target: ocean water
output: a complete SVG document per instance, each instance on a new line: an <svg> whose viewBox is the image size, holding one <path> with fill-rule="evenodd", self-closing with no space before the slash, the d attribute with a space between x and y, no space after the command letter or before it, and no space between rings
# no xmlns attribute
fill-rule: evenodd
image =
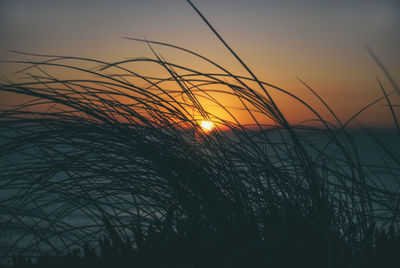
<svg viewBox="0 0 400 268"><path fill-rule="evenodd" d="M61 236L56 232L65 232L62 236L66 243L72 242L74 238L82 238L89 239L91 234L87 230L95 230L101 224L102 216L93 202L84 203L80 201L75 202L72 189L76 189L77 196L87 193L94 197L107 212L118 217L121 222L132 220L130 212L135 201L131 195L129 183L121 181L121 185L108 179L92 180L97 185L94 189L74 181L74 174L37 168L32 168L31 161L40 159L44 152L38 152L34 146L24 151L11 150L0 156L0 236L0 242L10 248L9 242L22 251L25 245L34 245L45 250L51 250L51 245L39 240L37 233L26 235L33 230L32 226L37 228L36 232L47 232L46 236L56 239ZM371 180L371 184L399 192L400 182L400 136L393 130L373 130L373 137L361 130L349 131L351 139L340 133L337 138L351 156L366 167L365 172ZM314 131L309 132L305 131L300 134L311 158L315 159L321 149L326 147L324 152L327 159L341 159L343 152L329 138ZM260 133L255 132L251 133L259 138L254 138L272 159L277 157L270 147L271 142L279 147L285 148L292 143L287 133L278 133L274 131L267 131L268 142L264 144ZM10 132L3 132L0 141L0 145L4 153L7 143L7 137L15 135ZM246 140L226 133L230 140L239 143L246 143ZM67 146L59 145L57 149L59 153L70 152L71 148ZM65 182L72 183L74 187L66 186L69 190L63 194L63 186ZM30 174L24 172L24 165L30 166ZM30 143L21 136L21 143L25 141L29 148ZM101 197L95 193L96 189L105 196ZM80 158L71 159L71 165ZM94 151L89 152L96 156L99 152ZM105 174L109 167L103 166ZM85 171L81 170L80 176L85 175ZM19 170L13 170L13 166L18 166ZM120 167L127 168L126 162ZM0 255L9 254L0 251ZM116 159L118 165L122 160ZM35 184L36 179L42 183ZM94 176L90 172L87 177ZM149 163L143 162L144 167ZM349 171L344 167L343 172ZM96 163L101 167L102 163Z"/></svg>

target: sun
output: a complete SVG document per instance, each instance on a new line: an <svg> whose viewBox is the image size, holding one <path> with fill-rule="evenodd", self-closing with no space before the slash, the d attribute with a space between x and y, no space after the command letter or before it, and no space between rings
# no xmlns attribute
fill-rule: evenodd
<svg viewBox="0 0 400 268"><path fill-rule="evenodd" d="M202 127L204 131L208 132L212 130L213 130L214 126L214 124L210 121L203 120L201 123L201 127Z"/></svg>

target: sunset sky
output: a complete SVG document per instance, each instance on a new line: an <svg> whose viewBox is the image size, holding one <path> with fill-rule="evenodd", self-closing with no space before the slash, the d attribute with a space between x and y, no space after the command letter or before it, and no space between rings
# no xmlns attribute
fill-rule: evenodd
<svg viewBox="0 0 400 268"><path fill-rule="evenodd" d="M374 75L380 76L388 92L394 90L362 45L366 41L390 71L396 81L400 84L400 2L396 0L389 1L381 0L320 1L314 0L291 1L283 0L193 0L193 2L260 79L284 88L306 100L324 114L327 114L317 100L296 78L300 78L308 83L327 101L344 121L370 102L382 95ZM4 50L9 49L36 53L78 56L113 61L131 57L153 56L146 44L124 40L123 36L145 38L174 44L193 50L214 60L237 74L248 75L223 46L185 0L148 0L144 1L126 0L79 0L1 0L0 5L0 59L11 59L17 57ZM362 123L371 126L392 126L389 109L382 102L359 118ZM289 119L294 122L305 120L307 116L283 96L276 95L278 102ZM208 68L172 50L158 47L158 51L168 60L202 68ZM0 63L0 75L9 77L14 69L10 64ZM392 97L393 102L400 104L400 97ZM16 100L4 99L0 103L9 103ZM396 112L400 116L399 107Z"/></svg>

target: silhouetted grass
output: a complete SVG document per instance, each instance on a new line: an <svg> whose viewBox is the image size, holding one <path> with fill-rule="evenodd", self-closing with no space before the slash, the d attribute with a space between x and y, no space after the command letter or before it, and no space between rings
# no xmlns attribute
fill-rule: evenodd
<svg viewBox="0 0 400 268"><path fill-rule="evenodd" d="M147 43L154 53L155 58L137 58L111 63L87 58L19 53L30 56L34 60L10 62L26 66L22 71L28 78L17 83L7 81L0 84L0 91L24 96L29 100L19 106L3 109L0 115L1 154L0 185L0 234L6 236L1 244L1 254L4 260L13 257L14 267L127 267L388 267L399 263L399 185L400 157L372 135L371 141L381 147L391 162L386 165L366 165L360 158L357 146L346 127L359 114L381 100L386 100L397 123L389 96L398 90L387 70L377 61L396 90L387 92L379 82L384 96L363 108L347 122L342 122L317 93L302 81L323 103L337 121L337 126L331 124L302 99L281 88L259 80L207 21L199 11L193 6L217 36L249 73L249 77L238 76L203 56L189 50L165 43L135 39ZM319 122L319 127L290 124L269 93L276 90L296 100L313 113L312 121ZM166 61L152 47L162 45L196 56L219 69L222 73L207 73ZM145 62L164 68L169 77L152 77L139 74L132 65ZM224 110L229 120L210 113L200 104L205 99ZM241 108L222 105L215 93L233 96L241 103ZM243 125L236 117L237 108L255 120L252 126ZM199 125L201 119L212 120L217 126L211 133L204 132ZM53 75L52 70L75 71L77 79L68 79ZM38 264L31 264L31 257L37 257ZM269 126L260 122L272 122Z"/></svg>

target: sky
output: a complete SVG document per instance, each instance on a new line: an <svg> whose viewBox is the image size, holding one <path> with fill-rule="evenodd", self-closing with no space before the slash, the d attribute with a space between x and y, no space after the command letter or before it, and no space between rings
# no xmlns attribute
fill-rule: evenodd
<svg viewBox="0 0 400 268"><path fill-rule="evenodd" d="M315 89L344 121L370 102L382 96L375 75L380 76L387 91L393 90L363 46L366 41L389 70L396 81L400 84L400 2L395 0L351 0L347 1L309 0L296 1L280 0L193 0L193 2L224 38L260 79L281 87L299 96L314 106L324 115L329 115L317 100L296 78L302 79ZM245 71L224 47L184 0L148 0L144 1L126 0L67 0L0 0L0 59L13 59L17 56L5 50L9 49L37 53L88 57L109 61L115 61L131 57L152 56L151 52L145 44L124 40L123 36L142 38L175 44L196 51L219 63L235 73L247 75ZM393 125L389 109L382 102L359 117L358 121L365 125L386 127ZM291 122L298 123L310 116L285 97L276 93L275 98ZM167 59L204 68L208 68L172 50L155 48ZM0 63L0 75L10 77L14 69L10 64ZM393 96L393 102L400 104L400 97ZM16 100L4 97L2 102L12 102ZM395 112L400 116L399 107ZM245 121L250 119L243 115Z"/></svg>

